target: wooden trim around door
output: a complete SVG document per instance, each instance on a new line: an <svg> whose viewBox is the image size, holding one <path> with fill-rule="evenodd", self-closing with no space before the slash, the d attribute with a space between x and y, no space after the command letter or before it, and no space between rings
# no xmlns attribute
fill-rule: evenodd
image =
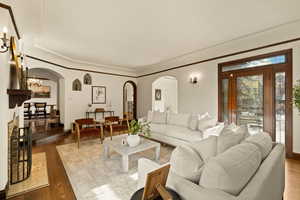
<svg viewBox="0 0 300 200"><path fill-rule="evenodd" d="M266 77L273 79L270 81L276 81L274 76L276 72L285 71L286 73L286 112L285 110L286 118L286 133L285 137L286 145L286 156L289 158L296 158L295 154L293 151L293 110L292 101L293 79L293 49L288 49L286 50L278 51L266 54L259 55L237 60L222 63L218 64L218 117L221 122L222 118L223 107L222 102L222 79L226 78L231 79L231 73L241 73L248 74L254 73L258 70L263 71L272 69L272 77ZM275 56L285 54L287 59L285 63L281 64L275 64L276 67L270 68L273 65L268 65L264 66L245 69L222 72L222 67L227 66L238 64L253 60ZM268 114L274 117L275 111L275 104L274 104L271 111L268 111ZM275 99L275 89L274 87L270 95L273 100ZM273 130L275 130L276 127L273 127ZM274 140L275 136L272 136Z"/></svg>

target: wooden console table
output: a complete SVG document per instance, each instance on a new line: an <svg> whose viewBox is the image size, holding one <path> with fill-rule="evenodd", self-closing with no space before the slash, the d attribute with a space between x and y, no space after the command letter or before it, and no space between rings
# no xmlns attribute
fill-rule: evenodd
<svg viewBox="0 0 300 200"><path fill-rule="evenodd" d="M111 115L109 116L114 116L114 111L87 111L86 114L86 118L90 118L90 114L94 115L94 119L96 120L97 113L102 113L102 116L104 119L105 113L109 113Z"/></svg>

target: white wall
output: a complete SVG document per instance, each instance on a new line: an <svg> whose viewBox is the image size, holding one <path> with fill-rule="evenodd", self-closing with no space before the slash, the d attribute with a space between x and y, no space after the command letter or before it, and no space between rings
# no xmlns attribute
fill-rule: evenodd
<svg viewBox="0 0 300 200"><path fill-rule="evenodd" d="M152 83L158 78L164 76L173 76L177 78L178 82L178 108L180 113L201 113L208 112L217 117L218 107L218 63L234 60L238 59L277 51L292 48L293 50L293 79L295 84L297 79L300 79L300 42L295 42L264 49L244 54L194 65L149 76L138 78L138 116L146 116L147 111L151 109L152 102L149 96L152 90ZM209 49L182 57L163 64L165 65L155 67L156 70L161 70L167 67L173 67L184 64L214 57L269 44L300 37L300 23L295 23L262 33L227 43L214 48ZM300 153L300 122L300 114L295 108L293 115L293 151ZM194 85L189 83L189 76L195 73L200 74L200 80L198 84ZM154 72L153 68L146 71L149 72Z"/></svg>
<svg viewBox="0 0 300 200"><path fill-rule="evenodd" d="M175 78L171 77L162 77L153 82L152 87L152 110L163 112L168 110L166 109L168 108L170 112L177 113L178 111L178 92L177 81ZM160 89L161 91L161 100L155 100L155 89Z"/></svg>
<svg viewBox="0 0 300 200"><path fill-rule="evenodd" d="M33 59L27 58L28 67L31 69L36 68L41 68L51 70L57 73L63 77L59 82L59 90L60 108L62 121L65 125L66 130L70 129L72 122L76 119L81 118L85 118L85 113L88 108L88 104L92 104L92 92L91 85L83 85L83 77L87 72L66 69L50 64L39 61ZM122 116L123 114L123 86L126 81L131 80L136 82L136 78L123 77L119 76L109 75L102 74L89 72L92 77L92 86L106 86L106 104L93 104L92 108L103 108L108 109L110 102L112 106L111 110L115 111L115 115ZM82 84L82 91L72 91L72 81L78 78ZM58 59L54 60L53 56L51 62L55 62L60 64L62 61ZM72 67L75 65L68 63L67 67ZM97 119L101 119L101 115L99 115ZM82 68L89 69L89 67L80 67Z"/></svg>
<svg viewBox="0 0 300 200"><path fill-rule="evenodd" d="M15 108L13 109L9 109L7 90L9 87L9 82L10 66L8 63L10 59L9 51L6 53L0 53L0 78L1 82L0 87L0 125L0 190L4 189L8 181L8 124L13 118L14 112L16 116L22 116L22 109ZM2 30L3 26L7 26L11 31L12 25L7 11L3 9L0 9L0 30ZM20 119L20 127L23 124L22 119ZM10 35L14 33L9 32Z"/></svg>

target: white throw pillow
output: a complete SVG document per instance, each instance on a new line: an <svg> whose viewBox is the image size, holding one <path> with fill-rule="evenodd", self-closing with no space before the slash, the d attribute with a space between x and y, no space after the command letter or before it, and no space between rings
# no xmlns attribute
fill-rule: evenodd
<svg viewBox="0 0 300 200"><path fill-rule="evenodd" d="M198 120L199 116L197 115L191 115L191 118L190 119L188 128L195 131L196 129L197 131L198 122L199 118Z"/></svg>
<svg viewBox="0 0 300 200"><path fill-rule="evenodd" d="M244 139L244 133L240 131L236 132L230 129L225 127L218 138L217 145L217 150L218 154L222 153L231 147L241 143Z"/></svg>
<svg viewBox="0 0 300 200"><path fill-rule="evenodd" d="M203 133L206 129L214 127L217 123L217 122L216 118L214 118L208 115L204 115L206 116L201 116L198 122L198 130L202 131Z"/></svg>
<svg viewBox="0 0 300 200"><path fill-rule="evenodd" d="M217 154L217 137L215 136L211 136L208 138L204 139L200 141L190 143L191 147L195 149L200 155L202 159L205 163L211 158L216 156Z"/></svg>
<svg viewBox="0 0 300 200"><path fill-rule="evenodd" d="M244 143L251 143L255 145L260 149L262 156L263 160L264 159L268 156L272 149L272 140L271 136L267 133L266 132L263 132L256 134L248 137L248 138L245 139Z"/></svg>
<svg viewBox="0 0 300 200"><path fill-rule="evenodd" d="M200 156L195 150L190 147L186 146L178 146L172 153L170 160L171 168L172 172L186 179L195 183L199 182L204 163Z"/></svg>
<svg viewBox="0 0 300 200"><path fill-rule="evenodd" d="M229 149L225 152L215 157L210 159L208 163L205 166L202 173L201 178L199 183L202 187L212 189L218 189L236 196L240 193L254 174L260 165L261 161L261 155L260 151L258 147L252 144L248 143L249 144L244 143L233 147Z"/></svg>
<svg viewBox="0 0 300 200"><path fill-rule="evenodd" d="M209 137L212 136L219 136L224 128L225 125L223 124L225 123L221 123L216 126L211 128L206 129L203 133L203 137L204 139Z"/></svg>
<svg viewBox="0 0 300 200"><path fill-rule="evenodd" d="M167 113L163 112L153 111L152 116L152 121L150 122L155 123L166 124L167 117Z"/></svg>
<svg viewBox="0 0 300 200"><path fill-rule="evenodd" d="M171 125L173 125L187 127L189 126L189 122L191 118L191 114L183 114L169 113L167 117L167 123Z"/></svg>

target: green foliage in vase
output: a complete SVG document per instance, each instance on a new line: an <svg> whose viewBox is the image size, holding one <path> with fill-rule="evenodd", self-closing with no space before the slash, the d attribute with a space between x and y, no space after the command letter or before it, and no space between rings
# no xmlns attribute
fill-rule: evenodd
<svg viewBox="0 0 300 200"><path fill-rule="evenodd" d="M300 113L300 81L299 79L293 89L294 103L297 108L298 108L298 109Z"/></svg>
<svg viewBox="0 0 300 200"><path fill-rule="evenodd" d="M134 120L133 119L130 123L129 127L130 131L130 133L131 135L142 134L146 136L150 136L150 127L149 123L145 122L141 122Z"/></svg>

